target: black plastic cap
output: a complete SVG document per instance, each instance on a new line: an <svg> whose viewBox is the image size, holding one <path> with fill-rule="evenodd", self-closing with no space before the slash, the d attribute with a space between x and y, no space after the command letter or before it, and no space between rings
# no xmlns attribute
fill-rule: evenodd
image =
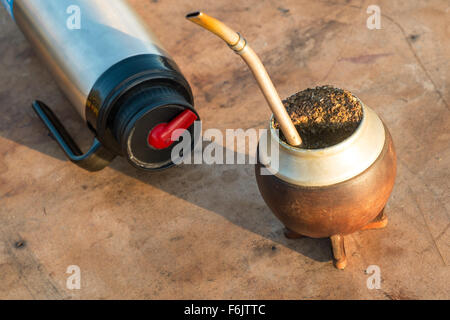
<svg viewBox="0 0 450 320"><path fill-rule="evenodd" d="M148 136L152 129L159 124L169 122L188 108L198 116L198 114L186 98L175 88L167 84L161 83L157 84L149 82L143 83L135 87L122 96L116 103L114 107L115 111L109 125L114 136L121 147L123 155L127 157L129 162L134 166L140 169L153 170L165 169L174 165L171 158L173 148L179 142L174 142L170 147L160 150L153 148L148 142ZM191 146L193 149L195 139L194 134L194 124L189 129L191 140Z"/></svg>

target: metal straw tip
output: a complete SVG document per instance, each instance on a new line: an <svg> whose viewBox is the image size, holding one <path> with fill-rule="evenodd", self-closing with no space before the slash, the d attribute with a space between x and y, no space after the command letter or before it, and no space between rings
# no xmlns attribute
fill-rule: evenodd
<svg viewBox="0 0 450 320"><path fill-rule="evenodd" d="M188 19L197 17L202 13L199 11L195 11L197 12L193 12L186 15L187 20Z"/></svg>

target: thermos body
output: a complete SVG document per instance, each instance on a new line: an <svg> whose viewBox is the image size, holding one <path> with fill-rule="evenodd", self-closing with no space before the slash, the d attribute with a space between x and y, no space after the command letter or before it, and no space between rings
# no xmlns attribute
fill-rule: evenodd
<svg viewBox="0 0 450 320"><path fill-rule="evenodd" d="M61 88L83 118L86 119L86 103L89 95L95 83L105 71L115 64L127 58L141 54L154 54L162 56L167 56L161 45L156 38L129 6L123 0L14 0L14 16L16 23L49 67ZM80 30L69 29L67 22L70 16L66 10L74 5L78 6L80 18Z"/></svg>
<svg viewBox="0 0 450 320"><path fill-rule="evenodd" d="M70 160L84 168L93 171L103 168L117 155L126 156L131 164L138 168L152 170L169 167L174 164L170 155L174 144L166 143L151 145L150 133L156 126L169 123L178 117L183 117L175 123L184 123L182 128L191 131L192 145L194 140L193 123L199 117L193 106L192 92L189 85L177 66L151 31L125 0L2 0L20 29L48 67L62 90L96 137L93 145L87 153L82 153L63 126L47 106L41 102L34 102L33 108L60 145ZM159 145L169 146L159 149Z"/></svg>

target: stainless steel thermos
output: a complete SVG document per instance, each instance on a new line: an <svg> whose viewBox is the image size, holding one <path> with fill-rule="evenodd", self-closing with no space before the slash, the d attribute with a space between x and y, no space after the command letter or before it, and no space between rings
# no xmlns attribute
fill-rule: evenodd
<svg viewBox="0 0 450 320"><path fill-rule="evenodd" d="M71 161L88 170L93 171L102 169L117 155L125 156L131 164L140 169L154 170L169 167L174 164L171 158L172 149L176 143L171 143L171 133L176 129L185 129L191 132L192 145L195 138L193 124L199 117L193 106L193 99L190 87L176 65L153 34L125 0L1 0L23 33L51 71L62 90L95 135L94 143L88 152L83 153L50 108L40 101L33 102L33 108Z"/></svg>

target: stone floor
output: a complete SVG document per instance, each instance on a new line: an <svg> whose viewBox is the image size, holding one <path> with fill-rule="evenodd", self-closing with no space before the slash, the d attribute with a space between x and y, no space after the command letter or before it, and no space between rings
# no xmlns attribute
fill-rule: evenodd
<svg viewBox="0 0 450 320"><path fill-rule="evenodd" d="M30 102L37 97L52 106L81 144L87 146L92 137L4 10L0 10L0 200L0 299L76 299L83 298L208 299L450 299L450 231L449 227L450 147L450 64L450 8L447 0L375 1L381 8L381 30L368 30L366 8L374 1L251 0L244 2L217 0L185 1L130 1L153 29L177 62L192 85L198 110L204 120L204 128L264 128L271 113L244 63L217 38L183 19L186 13L200 9L223 20L244 34L263 61L283 98L304 88L328 83L351 90L380 115L391 130L398 155L398 177L386 211L390 220L387 229L361 232L346 237L349 265L344 272L333 267L328 239L285 240L279 222L265 205L258 191L252 165L187 165L155 174L139 172L118 157L109 168L97 173L88 173L69 163L30 108ZM66 269L70 264L81 267L81 290L68 290ZM369 290L365 271L369 265L378 265L381 271L381 289Z"/></svg>

